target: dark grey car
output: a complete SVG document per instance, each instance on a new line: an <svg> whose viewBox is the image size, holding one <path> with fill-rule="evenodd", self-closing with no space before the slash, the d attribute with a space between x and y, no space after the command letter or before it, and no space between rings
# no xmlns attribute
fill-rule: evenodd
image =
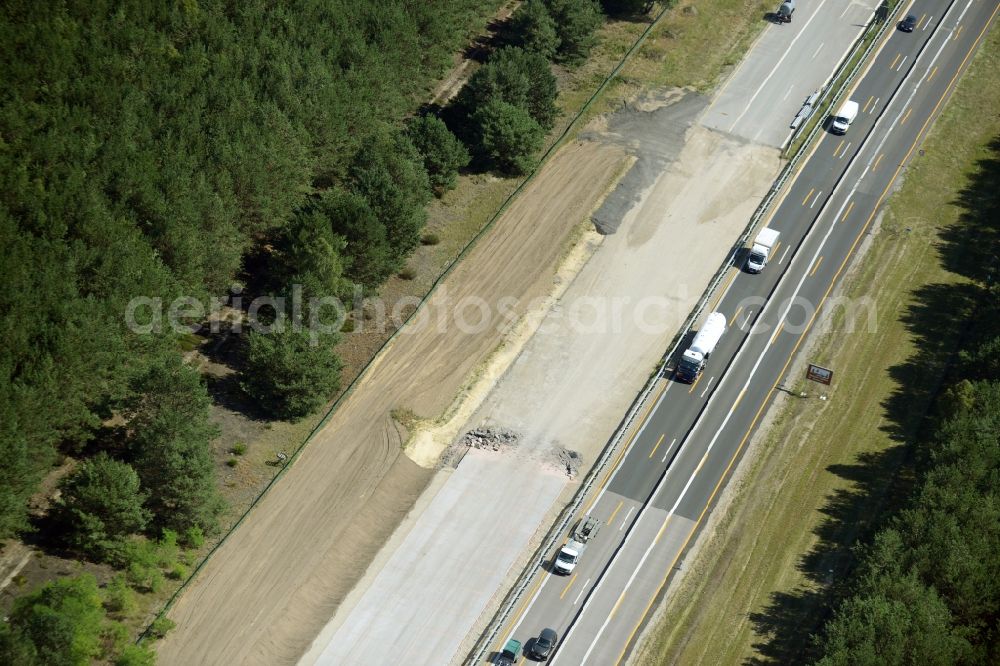
<svg viewBox="0 0 1000 666"><path fill-rule="evenodd" d="M916 16L912 14L905 17L899 24L899 29L904 32L912 32L916 26L918 20Z"/></svg>
<svg viewBox="0 0 1000 666"><path fill-rule="evenodd" d="M540 632L539 636L533 643L530 650L532 658L537 660L544 661L552 654L558 640L558 637L555 631L549 628L545 628Z"/></svg>

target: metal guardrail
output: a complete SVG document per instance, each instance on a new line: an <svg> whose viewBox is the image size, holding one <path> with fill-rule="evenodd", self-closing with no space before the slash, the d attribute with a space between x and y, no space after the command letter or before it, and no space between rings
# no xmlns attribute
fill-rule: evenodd
<svg viewBox="0 0 1000 666"><path fill-rule="evenodd" d="M813 118L825 116L846 88L855 79L859 67L866 62L871 51L880 40L886 30L895 26L896 13L902 4L901 0L891 0L885 8L885 20L880 20L881 8L877 8L869 19L867 28L855 41L852 47L842 59L834 71L821 86L818 97L812 104L812 113L791 133L782 146L783 150L793 144L803 130ZM844 72L869 37L872 37L871 42L862 54L851 73L827 103L831 89L831 83L836 81ZM813 126L805 143L809 143L817 128L822 126L822 119Z"/></svg>
<svg viewBox="0 0 1000 666"><path fill-rule="evenodd" d="M779 174L755 211L742 234L733 246L696 305L672 341L668 352L661 358L658 370L646 383L602 453L601 457L588 474L570 503L553 525L521 574L516 585L504 602L464 663L470 665L480 663L529 587L537 571L563 535L592 488L615 455L658 382L667 375L671 359L676 355L679 347L710 303L735 261L737 254L746 244L798 166L822 126L820 121L814 125L805 140ZM851 72L829 101L828 109L836 102L851 83L886 30L895 25L894 12L890 13L878 28L873 39ZM871 33L871 27L856 40L854 46L844 57L825 85L824 93L817 102L815 113L819 111L830 89L828 83L837 79ZM869 26L875 25L877 13L873 13ZM798 130L785 142L791 144ZM901 6L901 2L896 5L895 11Z"/></svg>

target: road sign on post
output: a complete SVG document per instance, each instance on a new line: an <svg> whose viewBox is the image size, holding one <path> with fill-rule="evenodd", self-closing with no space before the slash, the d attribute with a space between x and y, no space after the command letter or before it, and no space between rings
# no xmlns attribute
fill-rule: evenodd
<svg viewBox="0 0 1000 666"><path fill-rule="evenodd" d="M832 380L833 372L832 370L813 364L809 364L807 372L807 379L826 385L830 385Z"/></svg>

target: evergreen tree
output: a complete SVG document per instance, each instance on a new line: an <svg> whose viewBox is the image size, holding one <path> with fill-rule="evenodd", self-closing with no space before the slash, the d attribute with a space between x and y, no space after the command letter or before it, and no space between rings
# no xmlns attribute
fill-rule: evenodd
<svg viewBox="0 0 1000 666"><path fill-rule="evenodd" d="M535 155L544 142L544 131L532 117L524 110L500 100L492 100L475 114L474 120L480 131L482 148L484 152L502 172L514 175L524 174L531 170L536 163Z"/></svg>
<svg viewBox="0 0 1000 666"><path fill-rule="evenodd" d="M845 602L828 628L824 641L824 658L818 662L819 666L871 666L921 664L932 666L947 666L964 661L971 653L968 642L953 630L951 615L946 605L933 589L924 585L912 574L898 579L880 579L871 583L880 590L870 594L852 597Z"/></svg>
<svg viewBox="0 0 1000 666"><path fill-rule="evenodd" d="M121 313L136 295L171 301L178 294L202 297L223 293L240 270L246 249L278 236L314 190L351 185L354 156L376 135L412 115L426 90L485 21L482 4L451 0L422 3L390 1L378 3L301 2L291 9L244 2L235 12L218 3L160 3L125 12L103 3L0 2L0 76L5 90L0 106L0 242L5 258L0 265L0 456L0 537L24 527L26 500L54 459L56 446L80 447L128 394L132 376L175 344L171 331L136 335L126 329ZM395 207L378 177L361 192L373 202L397 264L413 246L422 218L411 201ZM389 169L389 179L407 175Z"/></svg>
<svg viewBox="0 0 1000 666"><path fill-rule="evenodd" d="M417 246L426 217L425 205L431 197L430 184L420 156L411 142L403 134L379 132L360 149L351 165L350 176L354 190L366 200L379 221L385 226L387 243L391 249L393 261L400 262Z"/></svg>
<svg viewBox="0 0 1000 666"><path fill-rule="evenodd" d="M274 283L274 291L288 296L291 285L300 285L303 299L331 297L343 298L349 294L351 284L344 277L344 253L347 240L334 233L329 216L320 203L313 203L300 209L277 241L277 247L270 273Z"/></svg>
<svg viewBox="0 0 1000 666"><path fill-rule="evenodd" d="M498 100L525 110L545 131L552 128L558 112L555 102L557 91L556 81L548 62L541 54L528 52L518 47L504 47L494 53L486 64L475 72L456 98L456 103L463 113L472 116L491 101Z"/></svg>
<svg viewBox="0 0 1000 666"><path fill-rule="evenodd" d="M328 219L333 231L345 240L343 252L347 263L346 276L351 280L373 290L378 288L386 279L401 266L402 262L390 245L385 225L380 221L366 199L358 194L337 190L331 190L323 195L317 206Z"/></svg>
<svg viewBox="0 0 1000 666"><path fill-rule="evenodd" d="M18 431L17 420L12 413L11 405L3 400L2 387L0 387L0 458L3 462L0 466L0 538L6 538L28 527L27 514L27 500L34 491L39 479L38 469L32 463L27 441L22 433Z"/></svg>
<svg viewBox="0 0 1000 666"><path fill-rule="evenodd" d="M648 14L651 10L654 4L652 0L601 0L601 5L606 13L613 16L635 16ZM677 0L666 0L668 4L672 4Z"/></svg>
<svg viewBox="0 0 1000 666"><path fill-rule="evenodd" d="M549 13L554 20L560 37L560 42L556 55L556 61L575 66L585 59L596 42L596 31L603 21L601 11L595 0L545 0Z"/></svg>
<svg viewBox="0 0 1000 666"><path fill-rule="evenodd" d="M877 533L870 548L866 550L853 580L853 594L837 608L820 644L824 657L820 664L925 663L929 664L984 663L995 642L996 618L1000 603L1000 510L996 500L1000 486L1000 382L962 380L942 396L942 422L923 462L920 482L909 506L893 519L890 526Z"/></svg>
<svg viewBox="0 0 1000 666"><path fill-rule="evenodd" d="M339 386L342 363L332 350L337 338L335 333L324 334L301 327L300 331L288 321L282 326L268 333L253 331L247 337L246 369L242 385L247 393L273 418L296 420L316 411L335 393Z"/></svg>
<svg viewBox="0 0 1000 666"><path fill-rule="evenodd" d="M145 495L141 492L138 475L128 464L114 460L102 452L92 459L82 462L77 469L60 483L61 495L56 510L66 538L72 547L91 556L106 559L118 552L126 537L145 528L149 515L144 507Z"/></svg>
<svg viewBox="0 0 1000 666"><path fill-rule="evenodd" d="M430 185L438 195L454 187L459 170L468 165L470 158L467 150L441 119L434 115L426 114L412 118L407 125L407 136L423 158L423 164L428 176Z"/></svg>
<svg viewBox="0 0 1000 666"><path fill-rule="evenodd" d="M549 60L554 57L559 46L560 40L555 21L550 15L543 0L528 0L521 4L511 17L509 31L511 44L522 48L528 52L536 53Z"/></svg>
<svg viewBox="0 0 1000 666"><path fill-rule="evenodd" d="M153 515L153 523L159 527L181 532L193 526L209 531L214 530L221 503L215 487L214 470L209 444L219 431L210 423L208 411L210 400L198 373L176 356L168 356L145 370L131 382L132 394L126 403L124 412L129 426L133 465L139 476L142 486L149 495L146 505Z"/></svg>
<svg viewBox="0 0 1000 666"><path fill-rule="evenodd" d="M7 664L19 666L34 666L39 663L36 650L31 642L20 630L13 628L9 621L0 621L0 664Z"/></svg>

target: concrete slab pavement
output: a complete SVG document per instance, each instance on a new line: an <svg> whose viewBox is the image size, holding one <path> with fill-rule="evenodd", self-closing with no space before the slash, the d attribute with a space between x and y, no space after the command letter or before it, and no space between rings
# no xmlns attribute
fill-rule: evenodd
<svg viewBox="0 0 1000 666"><path fill-rule="evenodd" d="M878 4L877 0L821 0L817 2L799 2L791 24L774 24L766 29L752 50L726 83L700 121L703 125L759 143L781 148L791 131L789 125L808 96L822 87L847 49L860 35Z"/></svg>
<svg viewBox="0 0 1000 666"><path fill-rule="evenodd" d="M469 630L471 621L477 616L537 528L537 521L522 520L536 510L546 511L569 481L566 476L539 464L537 460L504 452L470 450L418 519L356 606L343 617L335 617L299 663L328 665L405 663L435 666L446 662ZM489 520L482 519L488 509Z"/></svg>

